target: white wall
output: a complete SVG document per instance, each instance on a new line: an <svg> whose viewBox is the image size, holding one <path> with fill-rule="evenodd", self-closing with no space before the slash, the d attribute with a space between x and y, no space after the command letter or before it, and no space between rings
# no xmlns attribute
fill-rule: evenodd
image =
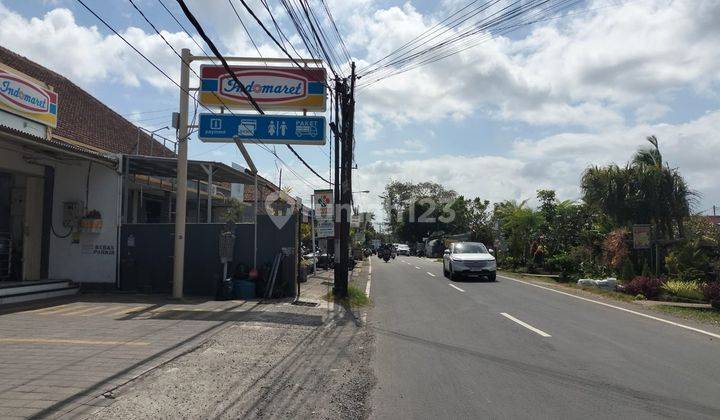
<svg viewBox="0 0 720 420"><path fill-rule="evenodd" d="M102 214L103 224L101 233L97 234L80 233L78 238L75 234L63 239L51 233L49 260L49 278L70 279L76 282L115 283L116 277L117 236L118 205L121 192L119 180L121 176L114 170L97 163L92 163L87 202L86 201L86 184L89 163L85 161L77 161L73 165L55 164L55 186L53 200L53 225L58 235L63 235L69 230L62 226L63 201L84 201L88 210L97 210ZM78 243L73 242L78 239Z"/></svg>
<svg viewBox="0 0 720 420"><path fill-rule="evenodd" d="M28 163L23 157L25 155L27 156L32 154L25 151L20 147L3 139L0 134L0 170L11 172L18 172L28 175L39 176L43 176L44 170L42 166Z"/></svg>

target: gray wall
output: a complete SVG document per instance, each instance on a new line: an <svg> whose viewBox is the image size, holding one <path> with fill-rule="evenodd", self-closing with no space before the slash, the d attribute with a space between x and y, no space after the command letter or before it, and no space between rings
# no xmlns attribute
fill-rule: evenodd
<svg viewBox="0 0 720 420"><path fill-rule="evenodd" d="M120 256L120 289L129 291L136 290L157 293L171 293L172 279L174 224L126 224L121 227ZM187 224L186 231L184 290L186 294L214 296L219 281L222 276L222 265L220 261L218 239L224 224L194 224ZM295 288L295 269L297 264L296 253L297 219L293 217L282 228L278 228L267 216L258 216L258 268L271 264L275 256L284 247L292 247L295 252L285 259L276 284L284 286L285 295L293 295ZM236 264L243 263L247 268L252 268L253 252L253 236L254 224L240 224L235 226L235 234L234 259L228 270L230 274Z"/></svg>

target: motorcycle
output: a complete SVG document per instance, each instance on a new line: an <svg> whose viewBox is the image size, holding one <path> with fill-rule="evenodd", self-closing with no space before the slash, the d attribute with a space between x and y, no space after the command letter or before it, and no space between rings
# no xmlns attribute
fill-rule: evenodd
<svg viewBox="0 0 720 420"><path fill-rule="evenodd" d="M383 257L384 262L389 262L390 258L390 256L386 253Z"/></svg>

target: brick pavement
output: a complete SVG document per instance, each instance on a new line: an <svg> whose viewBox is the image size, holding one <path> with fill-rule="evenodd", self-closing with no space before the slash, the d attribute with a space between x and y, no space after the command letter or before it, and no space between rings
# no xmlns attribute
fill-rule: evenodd
<svg viewBox="0 0 720 420"><path fill-rule="evenodd" d="M112 403L112 390L165 363L195 348L213 335L237 322L297 325L320 325L332 316L333 304L322 300L331 288L332 271L320 271L301 286L301 301L318 303L316 307L291 305L289 300L264 305L256 301L231 301L191 300L182 303L152 296L130 295L82 295L45 304L0 311L0 418L76 418L88 415ZM361 264L354 270L352 282L358 283L366 278Z"/></svg>

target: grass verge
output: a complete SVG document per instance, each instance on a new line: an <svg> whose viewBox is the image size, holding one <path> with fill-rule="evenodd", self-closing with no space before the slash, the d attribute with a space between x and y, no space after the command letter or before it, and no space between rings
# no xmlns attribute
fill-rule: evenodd
<svg viewBox="0 0 720 420"><path fill-rule="evenodd" d="M325 298L327 301L349 305L351 307L361 307L369 305L371 302L368 296L358 287L353 285L349 285L348 290L348 298L339 299L334 296L331 291L326 294Z"/></svg>
<svg viewBox="0 0 720 420"><path fill-rule="evenodd" d="M543 282L563 288L586 291L586 292L626 302L631 302L635 300L633 296L624 293L596 288L595 287L579 286L573 282L558 282L549 277L534 276L531 274L526 274L504 271L498 271L498 274L523 279Z"/></svg>
<svg viewBox="0 0 720 420"><path fill-rule="evenodd" d="M653 307L662 312L668 313L683 318L696 320L706 322L716 326L720 326L720 311L717 311L711 308L703 308L681 307L665 305L658 305Z"/></svg>

